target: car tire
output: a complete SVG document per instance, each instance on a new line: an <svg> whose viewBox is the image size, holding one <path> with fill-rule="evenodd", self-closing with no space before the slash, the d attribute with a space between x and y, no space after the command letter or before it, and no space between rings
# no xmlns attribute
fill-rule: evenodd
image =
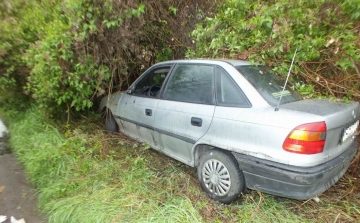
<svg viewBox="0 0 360 223"><path fill-rule="evenodd" d="M200 159L200 163L198 167L198 175L201 187L205 192L209 194L212 199L219 201L226 204L229 204L238 199L241 194L245 192L246 187L245 180L243 173L240 169L236 160L231 153L225 151L215 150L209 150L206 154L202 155Z"/></svg>
<svg viewBox="0 0 360 223"><path fill-rule="evenodd" d="M104 116L105 120L105 126L107 131L113 133L118 132L118 126L112 113L109 109L106 109Z"/></svg>

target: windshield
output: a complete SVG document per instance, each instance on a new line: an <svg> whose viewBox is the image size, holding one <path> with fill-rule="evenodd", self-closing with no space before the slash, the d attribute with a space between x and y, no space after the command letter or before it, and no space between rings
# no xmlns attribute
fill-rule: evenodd
<svg viewBox="0 0 360 223"><path fill-rule="evenodd" d="M271 72L270 68L263 66L252 66L237 66L236 69L253 85L260 94L269 104L273 106L277 106L279 100L285 83L285 78L276 75ZM289 83L284 91L281 101L281 104L283 104L296 101L301 100L300 96L290 88Z"/></svg>

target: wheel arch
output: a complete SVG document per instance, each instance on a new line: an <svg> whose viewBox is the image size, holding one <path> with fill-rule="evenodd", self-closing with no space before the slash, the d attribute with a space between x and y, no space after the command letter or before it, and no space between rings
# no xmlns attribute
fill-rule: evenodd
<svg viewBox="0 0 360 223"><path fill-rule="evenodd" d="M118 92L111 95L106 95L108 96L103 97L99 105L99 112L104 112L104 109L108 109L112 111L114 113L111 108L112 107L116 107L124 93L122 92Z"/></svg>
<svg viewBox="0 0 360 223"><path fill-rule="evenodd" d="M235 157L231 151L217 147L206 144L196 144L194 148L194 158L193 163L195 168L196 167L200 164L200 157L208 151L211 150L216 150L229 154L229 155L234 157L235 160ZM240 169L238 162L237 164Z"/></svg>

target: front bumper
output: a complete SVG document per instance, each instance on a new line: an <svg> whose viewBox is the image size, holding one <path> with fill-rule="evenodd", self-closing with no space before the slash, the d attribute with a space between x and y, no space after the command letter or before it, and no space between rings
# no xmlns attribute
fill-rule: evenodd
<svg viewBox="0 0 360 223"><path fill-rule="evenodd" d="M279 196L302 200L306 200L322 193L328 189L333 185L344 175L357 151L357 144L355 140L347 150L337 157L325 163L311 167L300 167L287 165L261 159L233 152L233 154L237 160L245 176L246 184L248 188Z"/></svg>

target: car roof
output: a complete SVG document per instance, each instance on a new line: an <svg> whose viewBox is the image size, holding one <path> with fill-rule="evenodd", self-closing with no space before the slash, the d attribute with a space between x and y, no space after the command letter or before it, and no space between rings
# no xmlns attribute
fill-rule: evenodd
<svg viewBox="0 0 360 223"><path fill-rule="evenodd" d="M218 64L227 63L233 66L241 66L252 65L249 61L241 60L223 59L184 59L182 60L174 60L166 61L158 63L158 64L177 63L205 63Z"/></svg>
<svg viewBox="0 0 360 223"><path fill-rule="evenodd" d="M223 61L229 63L234 66L239 66L250 65L252 64L248 61L242 60L237 60L223 59L219 59L219 61Z"/></svg>

